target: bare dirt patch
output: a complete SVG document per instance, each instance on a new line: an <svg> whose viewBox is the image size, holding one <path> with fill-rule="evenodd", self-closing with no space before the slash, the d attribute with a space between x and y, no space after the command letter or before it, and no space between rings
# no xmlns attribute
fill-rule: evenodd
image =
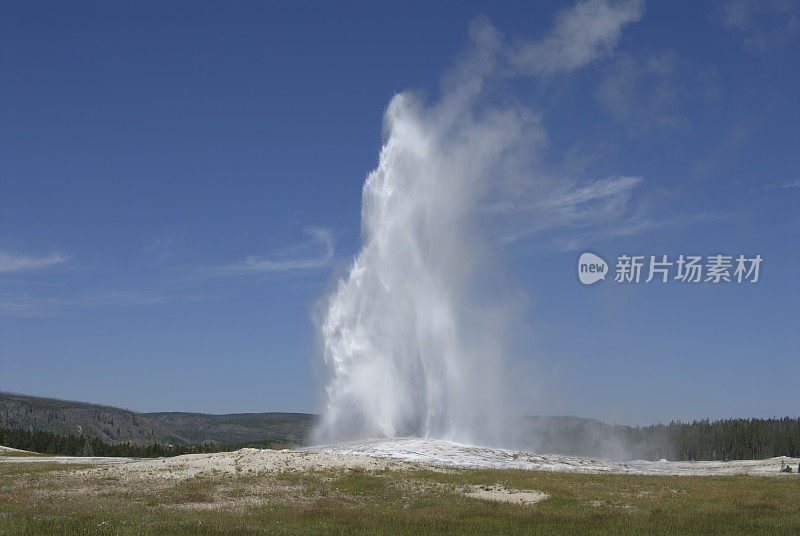
<svg viewBox="0 0 800 536"><path fill-rule="evenodd" d="M468 497L485 500L518 504L534 504L549 498L548 494L543 492L532 490L519 490L506 488L502 486L473 486L463 494Z"/></svg>

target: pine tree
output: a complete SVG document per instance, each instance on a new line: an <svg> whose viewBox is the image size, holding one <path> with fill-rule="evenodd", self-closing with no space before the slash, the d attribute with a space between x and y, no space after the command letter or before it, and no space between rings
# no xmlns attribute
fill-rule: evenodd
<svg viewBox="0 0 800 536"><path fill-rule="evenodd" d="M88 457L93 457L94 453L91 445L88 439L84 441L84 444L81 452L81 456Z"/></svg>

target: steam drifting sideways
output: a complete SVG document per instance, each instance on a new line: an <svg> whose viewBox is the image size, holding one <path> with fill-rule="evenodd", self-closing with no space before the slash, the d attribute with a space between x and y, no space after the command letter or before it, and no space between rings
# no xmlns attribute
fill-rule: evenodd
<svg viewBox="0 0 800 536"><path fill-rule="evenodd" d="M469 48L442 81L438 100L426 102L422 96L408 91L395 95L385 111L384 125L385 138L377 168L368 175L362 191L362 246L349 271L323 303L320 322L325 370L324 412L315 432L315 442L326 443L370 437L420 436L469 443L498 441L490 425L508 411L507 357L503 295L492 251L499 241L487 229L507 212L504 208L537 191L534 207L556 206L558 211L585 211L614 188L598 187L596 197L584 195L593 189L582 184L574 206L563 206L572 185L560 183L549 206L544 179L536 181L534 167L548 141L539 115L501 92L513 78L523 76L547 77L572 71L614 51L624 25L639 20L643 9L638 2L615 3L589 0L559 14L551 31L539 41L510 43L484 18L472 23ZM631 186L638 181L622 177L618 183ZM601 186L618 179L598 180Z"/></svg>

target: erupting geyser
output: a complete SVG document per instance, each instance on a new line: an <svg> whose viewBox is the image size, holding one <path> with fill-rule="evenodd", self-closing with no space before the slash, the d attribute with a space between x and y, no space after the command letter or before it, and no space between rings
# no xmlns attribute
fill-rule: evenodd
<svg viewBox="0 0 800 536"><path fill-rule="evenodd" d="M498 160L519 138L520 121L516 115L490 111L477 118L470 109L480 88L479 80L472 80L469 86L428 108L413 94L404 93L394 96L385 114L386 137L377 169L370 173L363 188L362 213L362 247L349 272L330 297L321 324L325 362L331 374L326 389L327 405L316 436L321 442L363 437L408 435L466 440L474 430L473 420L484 417L497 406L502 353L495 343L500 339L489 331L491 309L475 305L475 275L486 267L485 245L474 215L493 174L500 168Z"/></svg>
<svg viewBox="0 0 800 536"><path fill-rule="evenodd" d="M484 19L473 25L470 48L444 80L438 100L430 103L410 91L395 95L385 113L385 138L377 168L367 176L362 197L362 247L350 268L323 305L320 320L326 375L324 410L314 438L321 443L369 437L417 436L467 442L492 442L489 429L507 409L506 397L504 333L502 285L498 283L489 231L503 199L498 192L513 196L519 184L531 179L531 161L546 143L546 135L537 116L515 101L492 93L511 74L546 75L579 67L615 45L622 25L638 18L641 10L636 2L613 7L597 0L579 4L559 21L550 37L513 48L504 45L498 32ZM602 22L600 30L587 34L574 24L574 19Z"/></svg>

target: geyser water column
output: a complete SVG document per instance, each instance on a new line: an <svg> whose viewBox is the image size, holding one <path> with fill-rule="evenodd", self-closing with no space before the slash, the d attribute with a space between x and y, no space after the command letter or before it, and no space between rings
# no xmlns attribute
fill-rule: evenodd
<svg viewBox="0 0 800 536"><path fill-rule="evenodd" d="M377 168L369 174L362 191L362 246L349 271L329 297L320 323L327 377L324 412L314 438L321 443L365 437L415 436L470 440L477 432L475 421L483 421L499 405L502 356L490 319L492 307L476 304L477 273L487 273L490 265L476 210L494 174L502 172L502 157L518 143L526 116L510 111L487 110L479 114L473 109L482 84L482 71L490 67L495 35L489 26L478 32L475 50L451 79L440 102L428 107L413 93L397 94L385 112L385 140Z"/></svg>
<svg viewBox="0 0 800 536"><path fill-rule="evenodd" d="M420 436L466 442L495 442L494 425L509 411L504 398L509 390L505 378L504 288L494 269L493 242L486 231L500 214L490 207L550 205L525 199L536 177L532 163L548 141L537 115L501 92L504 82L517 75L544 76L571 71L612 50L624 25L641 17L641 5L636 0L610 3L600 0L587 0L558 15L553 30L541 40L504 45L500 34L482 18L472 26L470 47L444 79L438 99L429 103L416 93L404 92L393 97L385 113L384 140L377 168L368 175L362 194L362 245L348 272L323 303L319 319L325 371L324 409L312 440L322 443L370 437ZM562 195L562 199L583 199L580 195Z"/></svg>

